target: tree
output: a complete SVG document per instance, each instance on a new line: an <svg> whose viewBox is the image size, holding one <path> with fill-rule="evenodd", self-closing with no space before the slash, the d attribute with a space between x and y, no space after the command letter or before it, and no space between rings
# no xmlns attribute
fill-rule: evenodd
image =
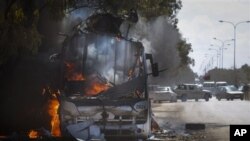
<svg viewBox="0 0 250 141"><path fill-rule="evenodd" d="M125 14L128 14L131 9L133 9L137 10L140 14L142 16L148 19L154 18L163 15L168 16L172 24L176 27L176 25L178 21L176 17L177 13L181 9L182 5L181 0L130 0L95 0L91 1L87 0L82 0L78 1L72 0L64 0L65 6L66 4L65 8L70 9L69 11L80 8L85 7L93 7L99 9L101 9L107 12L115 14L121 16Z"/></svg>
<svg viewBox="0 0 250 141"><path fill-rule="evenodd" d="M40 14L42 11L46 10L50 12L51 18L57 20L63 17L65 15L63 14L62 1L60 0L5 0L0 2L2 8L0 11L0 48L0 66L4 64L9 60L15 58L19 58L23 56L32 55L37 53L40 46L42 42L42 36L39 32L37 26L39 22Z"/></svg>
<svg viewBox="0 0 250 141"><path fill-rule="evenodd" d="M181 57L181 65L186 65L190 64L194 65L194 60L192 59L188 56L189 52L190 52L192 51L191 44L186 42L186 40L182 39L184 40L182 40L177 44L177 48L179 52L179 56Z"/></svg>
<svg viewBox="0 0 250 141"><path fill-rule="evenodd" d="M250 80L250 66L249 66L246 64L242 66L241 69L242 71L243 69L243 71L246 75L247 78L246 78L249 82Z"/></svg>
<svg viewBox="0 0 250 141"><path fill-rule="evenodd" d="M37 52L38 48L41 43L41 36L38 31L36 27L37 21L38 23L39 13L36 7L34 7L35 2L31 1L21 1L13 0L9 1L7 0L5 1L1 1L1 5L3 2L5 5L5 11L0 13L0 47L1 45L0 54L0 65L4 64L5 63L11 58L15 57L19 57L25 54L33 54ZM30 7L28 6L33 5Z"/></svg>
<svg viewBox="0 0 250 141"><path fill-rule="evenodd" d="M175 17L182 6L181 0L135 0L91 0L26 0L4 0L0 2L3 8L0 11L0 47L0 66L6 63L10 58L14 58L23 56L30 55L37 53L40 46L42 42L42 36L39 32L37 28L39 21L40 15L43 11L47 11L53 20L59 20L64 17L66 12L69 12L69 9L76 9L84 7L90 7L103 10L107 12L113 13L119 16L121 16L129 13L131 9L136 9L141 15L147 19L152 19L159 16L164 15L168 17L171 24L176 28L177 28L178 19ZM181 41L177 47L180 53L180 56L183 64L189 64L194 62L188 56L189 51L191 51L191 44L187 44L186 41Z"/></svg>

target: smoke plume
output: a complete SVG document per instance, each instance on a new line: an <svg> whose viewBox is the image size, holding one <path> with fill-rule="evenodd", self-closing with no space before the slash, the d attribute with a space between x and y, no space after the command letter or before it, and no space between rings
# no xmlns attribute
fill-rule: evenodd
<svg viewBox="0 0 250 141"><path fill-rule="evenodd" d="M143 44L147 53L152 53L155 61L159 63L159 70L167 68L167 70L161 73L160 72L160 77L156 78L151 78L149 83L169 85L173 85L177 83L190 82L194 82L194 75L191 69L187 66L180 66L180 60L179 53L177 49L177 43L182 39L181 35L169 22L167 16L161 16L149 21L140 17L139 22L131 27L128 36L130 38L135 38L141 41ZM121 29L125 34L127 29L128 25L123 24Z"/></svg>

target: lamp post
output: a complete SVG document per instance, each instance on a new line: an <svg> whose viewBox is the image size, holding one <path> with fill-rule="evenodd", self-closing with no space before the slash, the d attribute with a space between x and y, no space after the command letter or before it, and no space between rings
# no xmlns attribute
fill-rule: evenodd
<svg viewBox="0 0 250 141"><path fill-rule="evenodd" d="M210 48L207 50L213 50L217 52L217 68L219 68L219 50Z"/></svg>
<svg viewBox="0 0 250 141"><path fill-rule="evenodd" d="M235 73L236 69L236 29L239 24L246 23L250 23L250 21L243 21L235 23L229 21L219 20L219 22L223 23L227 23L233 26L234 30L234 68L235 78L235 82L234 82L236 85L236 71Z"/></svg>
<svg viewBox="0 0 250 141"><path fill-rule="evenodd" d="M215 46L219 47L219 50L216 51L220 52L216 54L218 54L218 57L220 57L220 54L222 56L223 55L222 52L223 54L222 48L223 47L219 46L211 44L210 46ZM222 58L223 57L219 58L221 60L219 60L219 64L218 68L222 68L222 60L223 62ZM225 48L224 47L224 49L225 49Z"/></svg>
<svg viewBox="0 0 250 141"><path fill-rule="evenodd" d="M202 64L204 65L204 74L205 76L208 70L208 61L207 63L208 54L206 54L208 53L204 54L204 59Z"/></svg>
<svg viewBox="0 0 250 141"><path fill-rule="evenodd" d="M221 67L223 70L223 55L224 49L227 49L225 48L224 48L225 42L232 41L235 39L223 40L225 41L215 38L213 38L213 39L221 42L222 44L220 48L221 50Z"/></svg>
<svg viewBox="0 0 250 141"><path fill-rule="evenodd" d="M206 64L205 67L205 68L207 71L213 69L213 66L214 62L213 64L214 60L213 58L214 58L213 54L205 54L204 57L205 57L206 63L205 62L202 64Z"/></svg>
<svg viewBox="0 0 250 141"><path fill-rule="evenodd" d="M211 56L208 63L210 69L213 69L214 64L213 66L214 62L213 64L214 60L214 56Z"/></svg>

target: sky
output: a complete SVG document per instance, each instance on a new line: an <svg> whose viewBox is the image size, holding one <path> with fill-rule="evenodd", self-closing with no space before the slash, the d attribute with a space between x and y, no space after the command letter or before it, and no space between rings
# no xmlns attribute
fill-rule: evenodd
<svg viewBox="0 0 250 141"><path fill-rule="evenodd" d="M187 42L192 44L193 52L189 56L195 60L195 64L192 68L194 72L198 73L199 75L203 75L207 71L215 67L222 67L222 54L220 49L222 48L222 42L224 42L224 46L223 55L223 68L232 69L234 65L234 39L234 30L233 25L225 22L222 23L218 20L228 21L234 24L244 21L250 21L250 0L182 0L183 7L179 12L177 17L179 20L178 27L183 36L187 41ZM250 65L250 23L241 23L236 26L236 53L235 58L236 62L235 64L236 68L238 68L245 64ZM217 61L217 53L221 53L218 59L218 64Z"/></svg>

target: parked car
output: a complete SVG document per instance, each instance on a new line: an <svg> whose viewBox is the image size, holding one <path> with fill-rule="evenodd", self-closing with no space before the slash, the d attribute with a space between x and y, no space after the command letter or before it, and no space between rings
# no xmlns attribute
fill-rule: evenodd
<svg viewBox="0 0 250 141"><path fill-rule="evenodd" d="M220 88L226 86L228 86L228 83L225 81L218 81L216 82L215 83L215 88L214 95L218 95L216 94L220 92Z"/></svg>
<svg viewBox="0 0 250 141"><path fill-rule="evenodd" d="M211 92L207 90L203 90L201 86L199 86L196 84L181 84L179 85L178 85L174 91L177 95L177 98L182 100L184 102L188 100L186 99L195 99L197 101L200 99L205 99L206 101L210 101L209 100L212 96Z"/></svg>
<svg viewBox="0 0 250 141"><path fill-rule="evenodd" d="M238 90L243 92L243 85L242 85L238 87Z"/></svg>
<svg viewBox="0 0 250 141"><path fill-rule="evenodd" d="M148 90L149 92L153 92L157 90L158 88L159 86L160 88L160 85L156 85L150 84L148 86Z"/></svg>
<svg viewBox="0 0 250 141"><path fill-rule="evenodd" d="M244 96L243 92L237 89L235 86L231 85L229 86L222 86L218 88L218 92L216 96L216 97L218 100L225 99L230 100L239 99L243 100Z"/></svg>
<svg viewBox="0 0 250 141"><path fill-rule="evenodd" d="M213 96L214 94L215 96L216 90L215 82L213 81L204 81L203 84L203 90L207 90L211 92Z"/></svg>
<svg viewBox="0 0 250 141"><path fill-rule="evenodd" d="M215 83L216 87L225 86L227 86L229 84L225 81L218 81Z"/></svg>
<svg viewBox="0 0 250 141"><path fill-rule="evenodd" d="M172 91L171 87L164 87L158 86L157 88L152 91L149 92L149 96L152 101L155 102L169 101L170 102L177 102L177 94Z"/></svg>
<svg viewBox="0 0 250 141"><path fill-rule="evenodd" d="M243 92L244 94L244 86L248 86L250 89L250 82L249 84L245 85L247 84L240 85L238 88L238 90Z"/></svg>

